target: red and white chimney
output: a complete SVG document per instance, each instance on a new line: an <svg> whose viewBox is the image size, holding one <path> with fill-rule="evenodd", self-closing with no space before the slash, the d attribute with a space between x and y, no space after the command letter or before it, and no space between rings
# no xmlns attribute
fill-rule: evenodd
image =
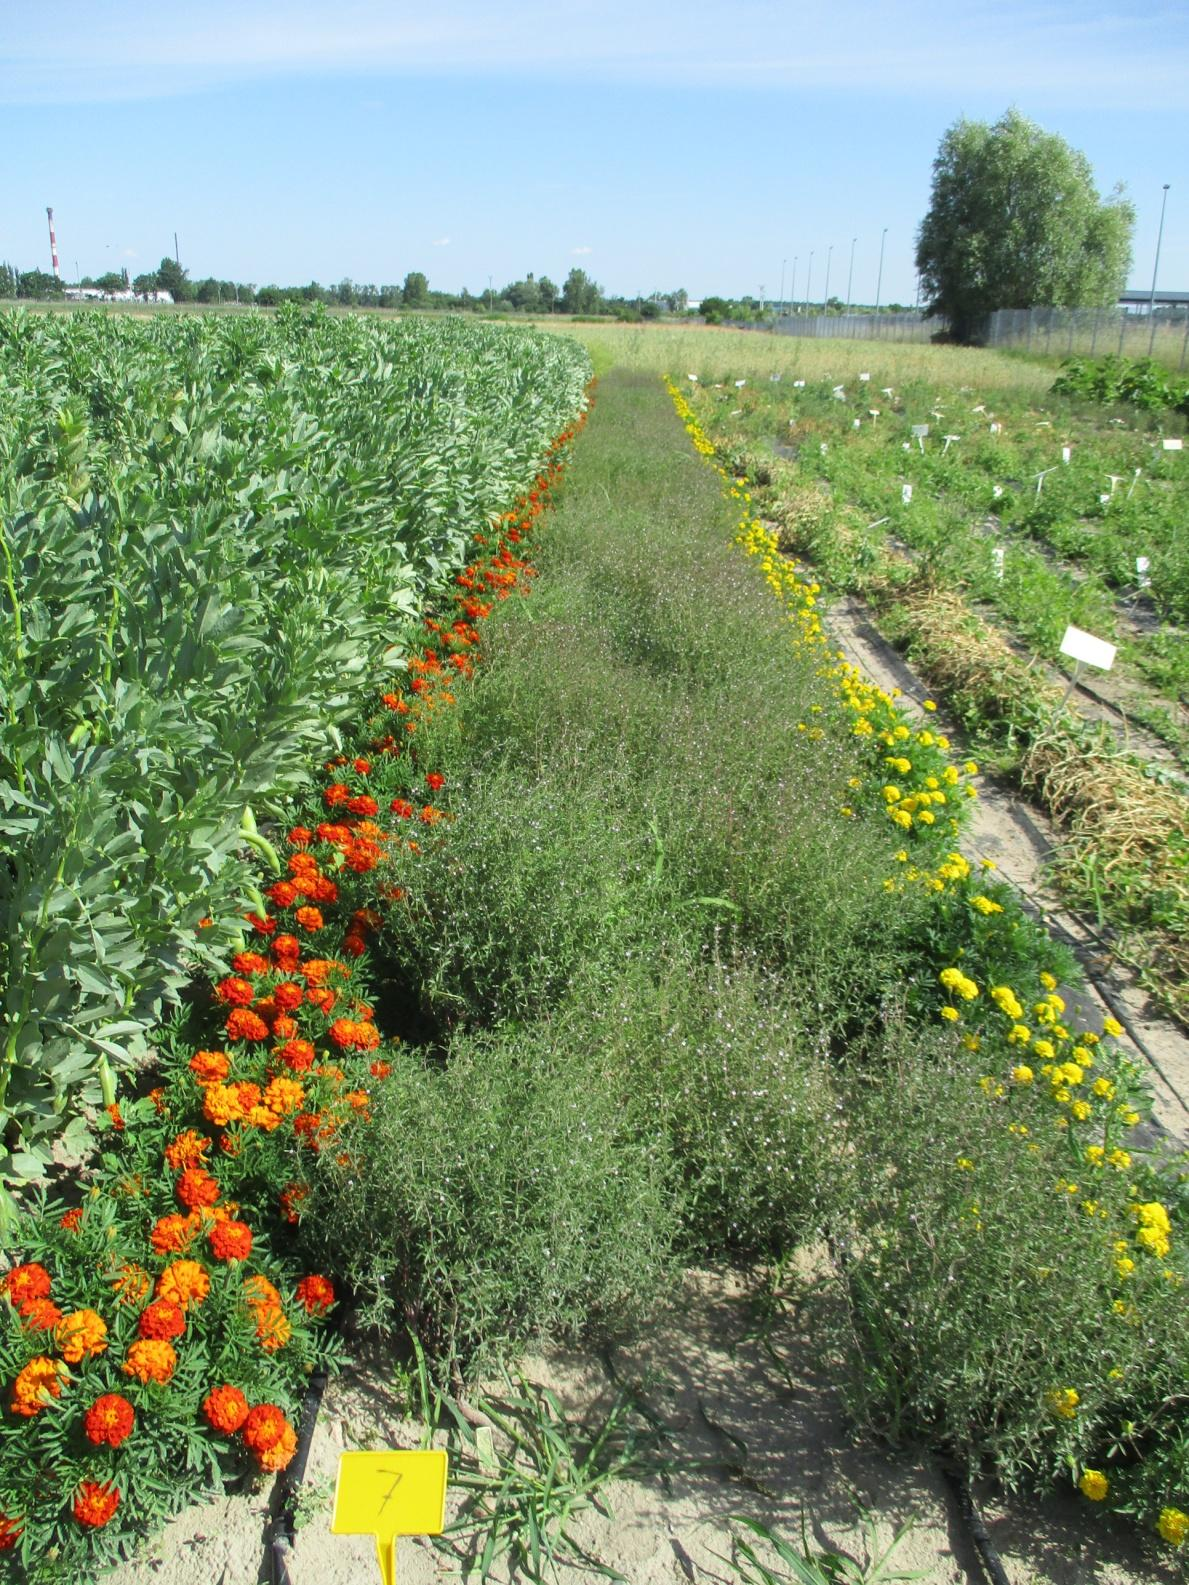
<svg viewBox="0 0 1189 1585"><path fill-rule="evenodd" d="M52 266L55 279L61 281L61 275L55 234L52 208L47 206L47 213L51 251Z"/></svg>

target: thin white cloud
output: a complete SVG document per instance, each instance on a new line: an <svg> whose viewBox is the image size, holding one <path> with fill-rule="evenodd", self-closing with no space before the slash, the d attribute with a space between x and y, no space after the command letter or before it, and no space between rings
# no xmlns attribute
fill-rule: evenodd
<svg viewBox="0 0 1189 1585"><path fill-rule="evenodd" d="M948 0L852 0L843 14L832 0L654 0L646 8L624 0L574 0L560 11L551 0L441 0L429 17L409 0L341 0L332 8L309 0L209 0L203 8L162 8L157 0L120 0L118 24L91 0L58 0L54 6L10 3L0 27L0 102L31 103L163 97L256 80L299 75L531 75L544 69L567 80L686 84L697 87L848 89L854 95L992 94L1003 103L1033 99L1082 105L1182 108L1189 71L1189 37L1182 4L1139 1L1116 13L1096 12L1073 0Z"/></svg>
<svg viewBox="0 0 1189 1585"><path fill-rule="evenodd" d="M592 254L593 250L591 246L575 246L571 251L572 256L579 256Z"/></svg>
<svg viewBox="0 0 1189 1585"><path fill-rule="evenodd" d="M449 245L451 240L449 236L443 236L432 241L430 246L437 247L444 247Z"/></svg>

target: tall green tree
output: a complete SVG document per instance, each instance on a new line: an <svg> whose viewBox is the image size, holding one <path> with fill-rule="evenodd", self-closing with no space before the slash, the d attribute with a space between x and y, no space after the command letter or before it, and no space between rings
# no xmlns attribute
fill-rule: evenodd
<svg viewBox="0 0 1189 1585"><path fill-rule="evenodd" d="M188 272L175 259L163 257L156 273L159 289L170 291L175 302L184 302L193 300L196 291L189 279Z"/></svg>
<svg viewBox="0 0 1189 1585"><path fill-rule="evenodd" d="M411 271L406 274L402 290L402 304L408 308L425 308L429 303L428 277L422 272Z"/></svg>
<svg viewBox="0 0 1189 1585"><path fill-rule="evenodd" d="M563 286L561 297L561 307L563 312L574 314L587 314L595 312L599 307L602 297L602 288L587 276L586 272L576 267L571 269Z"/></svg>
<svg viewBox="0 0 1189 1585"><path fill-rule="evenodd" d="M997 309L1042 306L1105 306L1115 301L1126 283L1135 213L1118 186L1106 201L1100 199L1087 158L1012 109L993 125L960 118L944 135L934 162L931 206L918 231L916 261L930 312L945 316L955 339L972 342L984 334L989 315Z"/></svg>

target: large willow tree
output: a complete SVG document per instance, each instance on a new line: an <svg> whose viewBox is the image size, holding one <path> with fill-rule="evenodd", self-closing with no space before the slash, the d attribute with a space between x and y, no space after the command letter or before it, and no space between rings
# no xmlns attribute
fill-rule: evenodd
<svg viewBox="0 0 1189 1585"><path fill-rule="evenodd" d="M972 342L983 334L989 315L997 309L1042 306L1107 306L1125 289L1135 212L1118 187L1105 202L1099 198L1087 157L1011 109L994 125L961 119L946 132L934 162L931 206L918 231L916 261L931 312L946 316L955 339Z"/></svg>

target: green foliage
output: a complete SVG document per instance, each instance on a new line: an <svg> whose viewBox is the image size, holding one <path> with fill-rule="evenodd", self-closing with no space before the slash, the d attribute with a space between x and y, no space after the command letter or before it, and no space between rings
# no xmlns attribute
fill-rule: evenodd
<svg viewBox="0 0 1189 1585"><path fill-rule="evenodd" d="M850 1105L852 1146L866 1168L841 1210L838 1231L852 1328L847 1342L851 1403L859 1421L900 1442L926 1441L1017 1487L1060 1480L1067 1470L1119 1461L1119 1503L1141 1462L1151 1461L1143 1487L1163 1489L1167 1502L1189 1479L1175 1411L1189 1363L1183 1328L1184 1228L1174 1181L1131 1171L1116 1151L1121 1127L1109 1108L1096 1133L1062 1125L1039 1077L1025 1084L985 1081L988 1060L893 1039L881 1083L856 1074ZM1137 1242L1139 1201L1163 1201L1173 1219L1172 1252L1163 1257Z"/></svg>
<svg viewBox="0 0 1189 1585"><path fill-rule="evenodd" d="M621 1327L649 1310L667 1284L675 1216L664 1186L669 1166L632 1124L623 1078L600 1069L579 1041L558 1039L543 1025L453 1041L443 1067L397 1047L389 1076L373 1098L373 1120L344 1137L343 1164L321 1156L303 1226L312 1255L341 1269L366 1305L367 1317L392 1329L411 1323L444 1363L461 1354L473 1362L539 1334L571 1339L590 1326Z"/></svg>
<svg viewBox="0 0 1189 1585"><path fill-rule="evenodd" d="M918 232L916 262L930 300L928 312L945 315L957 340L977 340L990 313L997 309L1053 305L1069 307L1113 304L1126 282L1135 209L1118 193L1100 203L1087 158L1011 109L995 125L961 119L946 132L934 162L931 204Z"/></svg>
<svg viewBox="0 0 1189 1585"><path fill-rule="evenodd" d="M731 1565L743 1585L891 1585L925 1578L923 1571L907 1572L890 1568L891 1555L913 1528L912 1520L900 1527L885 1548L881 1548L877 1527L868 1515L864 1514L866 1561L860 1562L843 1553L812 1548L802 1515L800 1549L770 1528L751 1518L740 1515L732 1516L732 1522L742 1526L766 1545L775 1561L788 1567L789 1573L777 1572L774 1566L750 1540L733 1535Z"/></svg>
<svg viewBox="0 0 1189 1585"><path fill-rule="evenodd" d="M1172 409L1189 416L1189 379L1173 375L1162 365L1151 359L1129 359L1108 356L1098 359L1079 357L1064 360L1061 373L1053 383L1054 394L1088 398L1105 403L1130 403L1145 410L1156 412Z"/></svg>
<svg viewBox="0 0 1189 1585"><path fill-rule="evenodd" d="M466 1413L431 1381L423 1351L414 1339L418 1417L423 1422L425 1444L444 1433L451 1466L451 1486L466 1493L461 1513L435 1541L436 1548L462 1564L467 1578L488 1582L496 1565L506 1562L520 1579L547 1585L557 1564L578 1563L593 1575L621 1581L623 1577L588 1555L567 1531L572 1517L591 1507L606 1515L603 1489L613 1481L656 1472L664 1467L652 1448L656 1434L636 1416L630 1396L621 1392L597 1422L581 1425L568 1417L554 1393L519 1374L504 1373L503 1389L474 1395Z"/></svg>
<svg viewBox="0 0 1189 1585"><path fill-rule="evenodd" d="M7 858L0 870L0 980L5 988L0 1064L3 1175L38 1176L56 1132L80 1125L70 1102L99 1103L100 1058L126 1068L144 1056L144 1032L196 968L213 966L233 939L246 899L239 816L248 800L263 808L307 781L310 763L335 748L338 728L402 655L421 604L448 583L480 526L528 484L551 437L578 407L588 366L582 353L528 331L512 337L459 323L401 324L338 320L290 307L276 317L160 319L145 323L82 314L56 320L17 314L0 318L0 611L0 827Z"/></svg>

